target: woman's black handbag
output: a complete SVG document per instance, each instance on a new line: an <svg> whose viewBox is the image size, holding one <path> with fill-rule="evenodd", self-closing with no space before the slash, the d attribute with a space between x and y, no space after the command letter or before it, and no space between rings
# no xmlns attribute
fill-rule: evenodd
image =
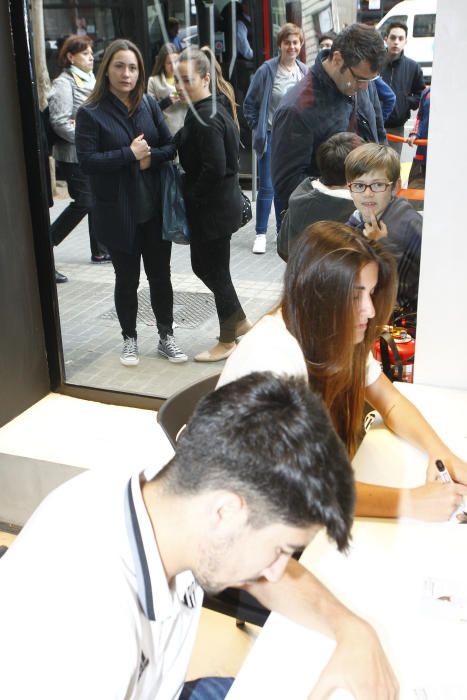
<svg viewBox="0 0 467 700"><path fill-rule="evenodd" d="M181 175L178 166L172 162L168 162L163 165L161 169L161 189L162 211L162 239L174 243L186 245L190 243L190 233L187 219L185 203L182 190Z"/></svg>
<svg viewBox="0 0 467 700"><path fill-rule="evenodd" d="M240 227L241 228L251 221L252 217L252 213L251 202L249 198L244 193L240 188L240 192L242 201L242 207Z"/></svg>

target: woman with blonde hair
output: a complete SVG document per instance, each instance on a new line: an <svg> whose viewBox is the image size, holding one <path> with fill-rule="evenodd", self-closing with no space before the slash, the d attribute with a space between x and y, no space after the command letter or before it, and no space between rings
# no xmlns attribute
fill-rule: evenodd
<svg viewBox="0 0 467 700"><path fill-rule="evenodd" d="M220 325L219 342L211 348L196 355L195 360L201 362L213 362L223 360L233 352L236 339L250 328L234 287L230 272L230 241L232 233L239 229L241 214L241 194L238 177L239 131L224 101L226 97L214 100L212 92L211 62L202 50L186 49L180 54L176 75L180 96L189 106L184 126L176 136L176 140L180 161L184 171L184 192L188 221L191 233L190 248L192 270L213 293Z"/></svg>
<svg viewBox="0 0 467 700"><path fill-rule="evenodd" d="M451 452L412 403L405 398L381 371L379 364L372 356L371 350L380 328L389 318L394 305L397 286L396 264L393 256L378 241L369 241L357 231L339 222L322 221L309 226L297 240L288 261L284 281L284 290L279 307L261 319L241 342L224 367L219 383L221 385L249 372L270 370L278 373L308 377L309 386L323 398L337 432L346 446L350 457L354 457L362 432L365 399L380 413L387 427L428 454L427 483L418 488L400 489L358 482L356 515L380 517L411 517L426 520L447 520L467 492L467 464ZM438 473L435 464L436 459L442 459L456 483L446 484L435 480Z"/></svg>
<svg viewBox="0 0 467 700"><path fill-rule="evenodd" d="M171 133L174 135L183 125L187 109L186 105L180 101L175 82L175 72L178 59L178 52L173 44L168 43L163 45L156 57L152 73L148 80L147 93L155 98L158 102Z"/></svg>

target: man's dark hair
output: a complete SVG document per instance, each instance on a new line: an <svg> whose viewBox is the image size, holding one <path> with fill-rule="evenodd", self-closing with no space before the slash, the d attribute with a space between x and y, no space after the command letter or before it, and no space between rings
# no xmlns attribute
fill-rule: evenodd
<svg viewBox="0 0 467 700"><path fill-rule="evenodd" d="M334 41L337 35L334 31L329 31L331 32L324 33L319 36L318 43L320 45L322 41L327 40Z"/></svg>
<svg viewBox="0 0 467 700"><path fill-rule="evenodd" d="M360 23L354 23L346 28L337 35L330 50L331 58L335 51L340 52L347 67L352 67L363 61L367 61L372 71L379 72L382 68L386 53L383 40L381 36L373 27Z"/></svg>
<svg viewBox="0 0 467 700"><path fill-rule="evenodd" d="M345 172L345 160L347 156L351 151L364 143L364 139L352 132L340 132L332 136L320 145L317 151L316 160L320 173L320 179L323 184L327 186L345 186L347 182Z"/></svg>
<svg viewBox="0 0 467 700"><path fill-rule="evenodd" d="M211 490L228 489L244 497L250 512L250 525L260 528L275 521L298 527L307 527L313 524L324 525L329 536L335 540L340 550L347 548L353 515L355 497L353 473L343 444L337 436L321 399L311 392L304 380L281 377L266 372L249 374L212 392L201 400L178 441L175 456L155 479L162 479L167 492L185 496Z"/></svg>
<svg viewBox="0 0 467 700"><path fill-rule="evenodd" d="M389 24L386 30L385 37L387 37L392 29L396 28L400 28L404 30L406 38L407 38L408 34L408 27L404 22L400 21L394 21Z"/></svg>

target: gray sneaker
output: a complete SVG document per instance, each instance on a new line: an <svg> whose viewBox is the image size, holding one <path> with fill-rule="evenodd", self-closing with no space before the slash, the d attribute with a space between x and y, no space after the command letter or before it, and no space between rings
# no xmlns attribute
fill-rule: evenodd
<svg viewBox="0 0 467 700"><path fill-rule="evenodd" d="M136 338L126 337L124 340L122 353L120 357L120 361L123 365L128 366L134 366L138 365L139 361L137 342Z"/></svg>
<svg viewBox="0 0 467 700"><path fill-rule="evenodd" d="M188 359L187 355L180 350L176 343L173 335L169 334L164 338L160 338L157 349L158 353L169 360L169 362L176 363L182 363L187 361Z"/></svg>

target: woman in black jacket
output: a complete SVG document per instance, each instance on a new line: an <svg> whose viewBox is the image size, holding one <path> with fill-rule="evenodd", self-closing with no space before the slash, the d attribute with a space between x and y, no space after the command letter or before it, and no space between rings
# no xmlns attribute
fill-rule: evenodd
<svg viewBox="0 0 467 700"><path fill-rule="evenodd" d="M212 348L195 356L195 360L201 362L211 362L225 359L234 351L236 339L250 328L234 288L230 273L230 235L239 228L242 207L238 176L239 132L233 120L225 98L220 92L215 97L211 93L211 67L209 59L201 50L186 49L180 54L176 76L180 97L190 104L183 128L175 135L181 164L185 172L184 181L184 193L191 234L191 262L193 271L214 294L220 329L219 342Z"/></svg>
<svg viewBox="0 0 467 700"><path fill-rule="evenodd" d="M111 255L116 277L115 292L115 305L124 340L120 361L128 367L139 363L136 324L138 302L137 293L139 282L141 256L149 284L151 301L160 337L157 352L172 362L185 362L188 358L176 345L173 335L173 293L170 273L171 243L162 240L160 182L161 165L175 157L175 146L160 109L152 97L144 96L145 82L143 62L138 48L129 40L117 39L107 47L96 80L96 85L87 102L78 112L76 127L76 146L80 166L90 177L93 200L93 219L100 239L107 247Z"/></svg>

